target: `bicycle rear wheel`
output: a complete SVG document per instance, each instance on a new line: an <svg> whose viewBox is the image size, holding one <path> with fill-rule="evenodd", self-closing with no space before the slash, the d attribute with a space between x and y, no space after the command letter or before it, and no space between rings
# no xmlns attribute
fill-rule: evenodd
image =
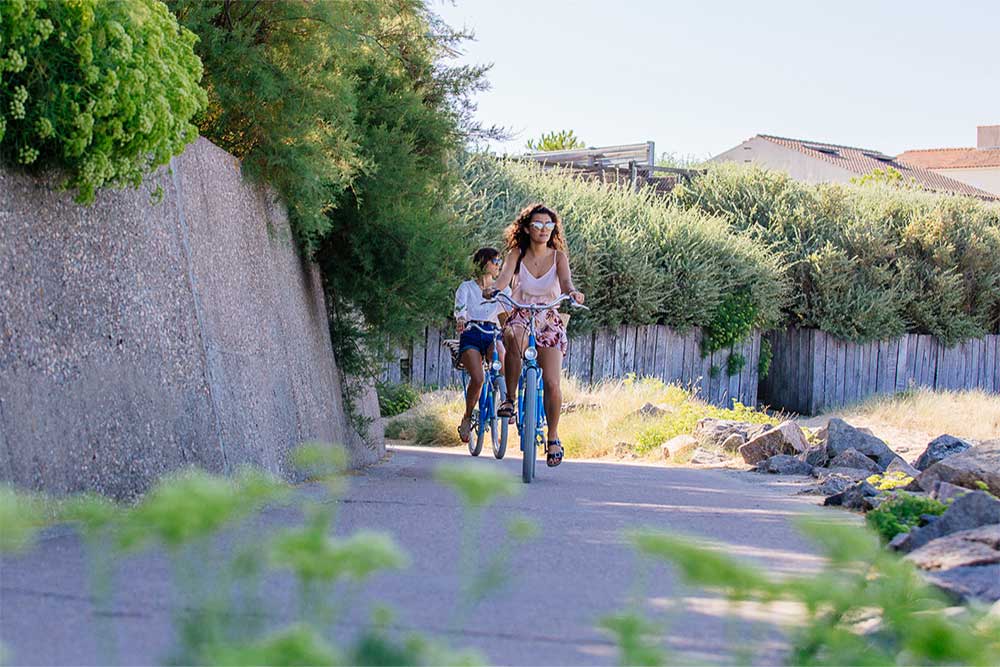
<svg viewBox="0 0 1000 667"><path fill-rule="evenodd" d="M474 409L472 417L472 431L468 446L471 456L478 456L481 452L485 435L485 425L483 422L483 416L478 407Z"/></svg>
<svg viewBox="0 0 1000 667"><path fill-rule="evenodd" d="M530 483L533 479L535 471L536 449L536 435L538 419L537 409L538 369L529 367L525 372L524 381L524 416L520 435L522 454L522 479L524 483Z"/></svg>

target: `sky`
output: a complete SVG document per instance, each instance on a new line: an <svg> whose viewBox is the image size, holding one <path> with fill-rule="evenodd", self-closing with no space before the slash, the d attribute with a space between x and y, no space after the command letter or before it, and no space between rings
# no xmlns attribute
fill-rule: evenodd
<svg viewBox="0 0 1000 667"><path fill-rule="evenodd" d="M657 152L704 158L722 152L759 133L876 149L894 155L908 149L975 146L977 125L1000 124L1000 0L909 1L719 0L430 0L431 7L451 26L474 30L477 39L466 44L459 63L494 63L487 76L493 88L476 96L480 122L505 126L517 135L510 141L490 146L500 152L521 153L527 140L550 130L572 129L589 147L655 141Z"/></svg>

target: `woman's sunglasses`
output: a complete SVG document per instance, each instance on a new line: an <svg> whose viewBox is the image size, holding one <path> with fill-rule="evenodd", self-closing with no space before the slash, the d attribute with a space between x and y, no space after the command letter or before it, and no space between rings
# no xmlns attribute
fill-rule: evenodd
<svg viewBox="0 0 1000 667"><path fill-rule="evenodd" d="M544 229L550 231L554 229L556 225L554 222L549 222L543 223L538 221L534 221L530 223L533 228L540 231Z"/></svg>

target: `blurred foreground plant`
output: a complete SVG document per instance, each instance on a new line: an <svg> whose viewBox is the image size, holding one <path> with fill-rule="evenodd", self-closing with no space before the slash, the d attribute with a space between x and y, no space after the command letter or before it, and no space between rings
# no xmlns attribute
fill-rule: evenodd
<svg viewBox="0 0 1000 667"><path fill-rule="evenodd" d="M731 602L752 601L766 605L788 601L801 607L804 623L792 632L792 646L785 662L793 665L1000 664L1000 619L976 604L956 614L949 613L947 600L924 582L912 564L884 550L875 535L863 528L813 519L799 521L800 529L817 544L828 561L821 572L778 580L765 575L757 569L686 538L653 531L635 531L630 537L637 550L647 557L673 564L685 581L719 592ZM619 621L607 625L616 631L623 656L656 656L637 643L636 621ZM658 660L636 661L645 664L664 664Z"/></svg>

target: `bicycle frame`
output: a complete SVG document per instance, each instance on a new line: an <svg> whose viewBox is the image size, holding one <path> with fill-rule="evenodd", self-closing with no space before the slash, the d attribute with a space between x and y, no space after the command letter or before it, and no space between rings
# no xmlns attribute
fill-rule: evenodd
<svg viewBox="0 0 1000 667"><path fill-rule="evenodd" d="M474 328L482 333L492 336L493 342L493 351L491 361L483 360L484 378L484 383L481 390L478 403L479 411L478 413L481 427L483 428L482 415L493 415L496 402L494 391L495 382L502 375L498 369L500 362L498 347L500 332L499 327L493 331L488 331L473 323L469 323L468 327ZM463 368L461 375L464 395L468 386L468 372Z"/></svg>
<svg viewBox="0 0 1000 667"><path fill-rule="evenodd" d="M534 312L529 319L529 330L528 345L522 357L522 366L518 381L517 404L517 429L519 436L522 432L525 411L524 404L525 389L524 385L528 369L533 368L537 369L536 413L538 417L534 441L536 446L545 439L546 417L544 407L544 395L543 370L537 362L537 351ZM530 349L536 352L529 359L526 351ZM524 447L522 438L521 449L523 453Z"/></svg>

